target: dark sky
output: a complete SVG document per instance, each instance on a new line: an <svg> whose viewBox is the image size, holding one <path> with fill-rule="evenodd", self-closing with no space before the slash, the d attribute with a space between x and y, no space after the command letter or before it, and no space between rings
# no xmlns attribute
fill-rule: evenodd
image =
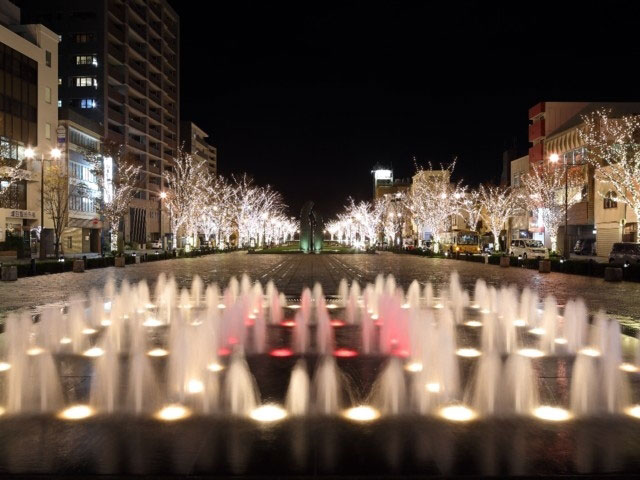
<svg viewBox="0 0 640 480"><path fill-rule="evenodd" d="M219 150L219 167L222 174L249 172L259 183L270 184L281 192L294 214L306 199L313 199L328 218L339 210L349 194L360 200L371 197L371 167L377 162L392 164L397 178L413 174L413 155L421 164L446 162L458 157L457 176L469 184L500 179L502 151L516 140L520 153L527 153L527 108L541 100L639 100L636 70L640 51L638 2L562 2L397 2L296 2L254 1L201 2L169 0L181 17L181 107L183 120L190 118L206 130Z"/></svg>

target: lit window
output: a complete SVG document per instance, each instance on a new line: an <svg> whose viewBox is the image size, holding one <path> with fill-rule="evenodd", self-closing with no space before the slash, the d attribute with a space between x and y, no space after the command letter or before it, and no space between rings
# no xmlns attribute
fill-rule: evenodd
<svg viewBox="0 0 640 480"><path fill-rule="evenodd" d="M74 43L82 44L87 43L93 41L94 37L93 33L77 33L73 35L73 39Z"/></svg>
<svg viewBox="0 0 640 480"><path fill-rule="evenodd" d="M61 108L62 106L62 100L58 100L58 108Z"/></svg>
<svg viewBox="0 0 640 480"><path fill-rule="evenodd" d="M47 139L51 139L51 127L50 123L45 123L45 138Z"/></svg>
<svg viewBox="0 0 640 480"><path fill-rule="evenodd" d="M81 99L80 106L83 109L87 109L96 108L96 99L92 99L88 98L90 99Z"/></svg>
<svg viewBox="0 0 640 480"><path fill-rule="evenodd" d="M97 88L97 78L95 77L74 77L74 86L79 87L92 87Z"/></svg>
<svg viewBox="0 0 640 480"><path fill-rule="evenodd" d="M45 87L45 95L44 95L46 104L47 103L51 103L51 88L49 87Z"/></svg>
<svg viewBox="0 0 640 480"><path fill-rule="evenodd" d="M77 55L75 58L75 63L78 65L90 65L97 66L98 64L96 55Z"/></svg>
<svg viewBox="0 0 640 480"><path fill-rule="evenodd" d="M62 78L59 78L58 81L58 85L62 85Z"/></svg>
<svg viewBox="0 0 640 480"><path fill-rule="evenodd" d="M616 192L612 191L608 191L603 201L603 207L604 209L608 209L617 208L617 196Z"/></svg>

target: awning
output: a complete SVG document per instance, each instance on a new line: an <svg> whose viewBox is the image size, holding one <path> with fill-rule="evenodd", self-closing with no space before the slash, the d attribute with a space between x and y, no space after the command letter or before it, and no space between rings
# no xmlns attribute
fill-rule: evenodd
<svg viewBox="0 0 640 480"><path fill-rule="evenodd" d="M80 228L99 229L103 228L103 222L98 219L89 219L69 218L68 227L76 228Z"/></svg>

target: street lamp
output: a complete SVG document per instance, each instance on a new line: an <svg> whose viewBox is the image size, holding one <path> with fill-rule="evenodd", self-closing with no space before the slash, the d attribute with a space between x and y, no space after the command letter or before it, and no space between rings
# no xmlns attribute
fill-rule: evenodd
<svg viewBox="0 0 640 480"><path fill-rule="evenodd" d="M41 166L41 197L40 201L41 205L40 230L40 257L45 259L45 253L43 247L42 236L44 229L44 162L45 160L43 152L40 156ZM28 146L25 150L24 154L27 159L32 160L36 157L36 150ZM49 161L52 159L57 160L61 158L61 150L58 148L53 148L50 152L50 157Z"/></svg>
<svg viewBox="0 0 640 480"><path fill-rule="evenodd" d="M167 195L165 191L161 191L159 195L160 201L159 223L159 234L161 239L161 243L163 250L166 250L165 239L163 235L162 234L162 218L163 202L167 197Z"/></svg>

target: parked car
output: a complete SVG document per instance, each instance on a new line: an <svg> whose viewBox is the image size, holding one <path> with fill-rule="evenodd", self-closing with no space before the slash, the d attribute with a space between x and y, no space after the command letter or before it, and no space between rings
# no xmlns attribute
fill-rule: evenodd
<svg viewBox="0 0 640 480"><path fill-rule="evenodd" d="M588 238L586 239L579 239L576 243L573 250L575 254L580 255L596 255L596 240L592 238Z"/></svg>
<svg viewBox="0 0 640 480"><path fill-rule="evenodd" d="M162 242L159 240L155 241L150 242L150 248L153 249L162 249Z"/></svg>
<svg viewBox="0 0 640 480"><path fill-rule="evenodd" d="M609 256L609 263L640 263L640 244L631 242L622 242L620 243L614 243Z"/></svg>
<svg viewBox="0 0 640 480"><path fill-rule="evenodd" d="M530 258L549 259L549 250L543 246L542 242L536 240L526 239L520 239L518 240L512 240L509 253L514 256L522 257L523 259Z"/></svg>

